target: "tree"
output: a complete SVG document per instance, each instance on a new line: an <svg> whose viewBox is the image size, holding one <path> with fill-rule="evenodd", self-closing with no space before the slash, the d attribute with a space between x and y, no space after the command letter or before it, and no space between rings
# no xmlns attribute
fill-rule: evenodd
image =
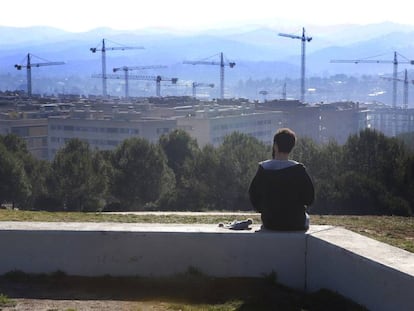
<svg viewBox="0 0 414 311"><path fill-rule="evenodd" d="M366 129L357 134L350 136L345 144L343 148L343 167L342 172L333 182L340 193L335 203L338 206L342 205L342 210L351 208L350 205L355 205L352 209L354 213L367 214L394 214L407 215L411 213L409 201L407 201L407 187L406 182L409 177L406 172L408 154L402 143L396 139L387 137L381 133L374 130Z"/></svg>
<svg viewBox="0 0 414 311"><path fill-rule="evenodd" d="M134 137L124 141L113 153L112 161L112 165L114 169L114 175L111 184L111 192L125 209L142 209L147 204L154 204L164 195L170 192L175 185L173 172L168 168L166 157L159 146L150 143L146 140L138 137Z"/></svg>
<svg viewBox="0 0 414 311"><path fill-rule="evenodd" d="M196 139L191 138L189 134L183 130L177 129L170 133L160 137L159 143L165 154L167 158L168 165L173 171L178 181L183 174L183 169L185 161L194 159L196 155L199 151Z"/></svg>
<svg viewBox="0 0 414 311"><path fill-rule="evenodd" d="M219 205L220 201L221 190L219 189L220 185L217 179L221 177L220 170L221 169L220 162L220 158L218 150L211 145L207 144L203 148L196 158L193 171L194 181L190 180L189 185L194 185L198 195L198 209L213 210L223 209L223 207Z"/></svg>
<svg viewBox="0 0 414 311"><path fill-rule="evenodd" d="M65 209L81 211L90 210L98 210L103 207L108 183L103 160L101 155L97 152L91 151L88 143L77 139L71 139L57 153L52 164L54 185L53 189L57 199L62 203Z"/></svg>
<svg viewBox="0 0 414 311"><path fill-rule="evenodd" d="M313 169L316 173L318 171L321 165L320 158L320 150L319 146L315 142L315 141L310 138L306 137L298 138L296 144L291 153L291 158L295 160L304 164L310 171L312 173Z"/></svg>
<svg viewBox="0 0 414 311"><path fill-rule="evenodd" d="M30 154L27 148L27 145L25 141L20 137L14 134L8 134L4 136L0 136L0 143L1 143L6 147L8 151L15 155L16 155L20 158L23 158Z"/></svg>
<svg viewBox="0 0 414 311"><path fill-rule="evenodd" d="M326 144L319 146L310 141L305 144L299 144L299 147L306 145L305 151L300 152L307 155L305 164L309 172L314 183L316 196L313 205L309 208L309 212L313 213L324 212L331 212L331 208L337 204L336 202L341 191L337 186L337 179L343 172L343 150L342 146L338 145L336 141L330 141Z"/></svg>
<svg viewBox="0 0 414 311"><path fill-rule="evenodd" d="M30 182L25 172L23 163L10 152L6 148L1 142L0 145L0 203L12 203L13 207L17 206L19 207L24 206L26 201L28 200L31 194L31 187Z"/></svg>
<svg viewBox="0 0 414 311"><path fill-rule="evenodd" d="M219 167L215 181L218 201L216 206L221 209L240 210L247 210L252 208L249 201L248 194L248 189L251 181L258 167L259 162L269 157L270 153L269 148L255 138L246 134L235 132L225 137L223 143L218 147L219 163Z"/></svg>
<svg viewBox="0 0 414 311"><path fill-rule="evenodd" d="M51 163L46 161L40 160L36 160L34 164L29 173L29 177L31 182L32 188L32 195L28 203L27 208L38 210L51 210L51 211L59 209L59 202L52 198L49 191L52 189L51 181L52 171Z"/></svg>
<svg viewBox="0 0 414 311"><path fill-rule="evenodd" d="M189 158L183 163L182 172L182 176L173 194L169 199L168 202L164 201L163 203L166 208L177 210L184 210L199 211L217 209L218 197L219 193L217 179L219 175L219 159L217 150L211 145L206 145L203 149L196 153L193 158Z"/></svg>
<svg viewBox="0 0 414 311"><path fill-rule="evenodd" d="M17 160L21 163L30 185L31 193L24 204L20 205L20 208L25 209L41 208L43 203L45 203L43 199L48 196L48 187L46 183L50 169L50 163L42 160L37 159L28 151L26 141L14 134L9 134L5 136L0 136L0 141L14 157Z"/></svg>
<svg viewBox="0 0 414 311"><path fill-rule="evenodd" d="M398 135L397 136L398 139L402 140L407 148L412 152L414 152L414 132L408 132L406 133L402 133Z"/></svg>
<svg viewBox="0 0 414 311"><path fill-rule="evenodd" d="M205 191L203 184L196 175L198 171L198 163L201 153L196 140L190 137L188 133L179 129L160 137L159 144L167 157L168 165L174 172L176 185L174 191L161 203L162 209L166 208L176 210L199 210L204 208L205 204L203 199Z"/></svg>

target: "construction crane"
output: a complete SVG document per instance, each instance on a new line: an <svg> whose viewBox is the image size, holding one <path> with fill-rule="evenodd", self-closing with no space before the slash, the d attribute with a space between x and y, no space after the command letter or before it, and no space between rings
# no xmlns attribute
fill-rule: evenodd
<svg viewBox="0 0 414 311"><path fill-rule="evenodd" d="M236 64L237 63L233 62L224 61L224 57L222 52L218 55L220 55L220 60L219 62L215 61L204 60L196 61L184 61L183 64L188 64L197 65L201 64L202 65L216 65L220 66L220 98L224 100L224 67L226 66L230 66L228 67L233 68Z"/></svg>
<svg viewBox="0 0 414 311"><path fill-rule="evenodd" d="M161 65L150 65L146 66L131 66L133 67L125 66L117 68L113 68L113 72L124 71L125 85L125 98L129 99L129 71L138 70L154 69L163 68L167 68L167 66Z"/></svg>
<svg viewBox="0 0 414 311"><path fill-rule="evenodd" d="M380 77L386 80L393 81L399 81L404 83L403 100L403 109L407 109L408 107L408 88L410 81L409 83L408 76L408 72L406 68L404 74L404 79L387 77ZM414 84L414 80L413 80L410 82Z"/></svg>
<svg viewBox="0 0 414 311"><path fill-rule="evenodd" d="M17 64L16 63L14 67L18 70L22 70L20 69L25 68L27 69L27 92L29 97L33 96L32 95L32 85L31 68L34 67L38 67L56 65L62 65L66 63L62 62L53 62L47 61L36 56L32 54L28 53L26 57L26 63L25 65ZM40 59L44 61L45 62L39 63L32 63L30 59L34 56Z"/></svg>
<svg viewBox="0 0 414 311"><path fill-rule="evenodd" d="M99 50L102 54L102 93L105 98L107 95L106 73L106 51L109 50L113 51L114 50L127 50L144 49L144 47L130 47L124 46L110 47L106 47L105 43L105 39L102 39L102 44L101 48L93 47L95 48L90 48L91 53L95 53Z"/></svg>
<svg viewBox="0 0 414 311"><path fill-rule="evenodd" d="M301 46L301 98L302 104L305 100L305 68L306 70L305 62L306 46L306 42L310 42L312 39L312 37L306 36L305 33L305 29L303 26L302 30L302 34L301 36L289 34L281 33L278 34L279 36L286 37L294 39L300 39L302 43Z"/></svg>
<svg viewBox="0 0 414 311"><path fill-rule="evenodd" d="M173 83L171 84L176 84L178 80L178 78L172 78L164 77L159 75L155 76L139 75L129 75L128 79L133 80L138 80L155 81L156 83L156 96L159 97L161 96L161 81L169 81ZM113 74L107 74L105 79L123 79L124 77L123 75ZM95 74L91 76L93 77L91 78L102 78L102 74Z"/></svg>
<svg viewBox="0 0 414 311"><path fill-rule="evenodd" d="M404 64L409 64L414 65L414 60L398 61L397 56L397 52L394 52L394 56L393 60L384 60L366 59L344 60L331 60L331 63L353 63L357 64L362 63L385 63L387 64L392 63L393 65L393 85L392 104L393 108L396 108L397 96L398 66L399 63Z"/></svg>
<svg viewBox="0 0 414 311"><path fill-rule="evenodd" d="M192 94L193 98L196 98L196 88L199 87L207 87L214 88L215 85L211 83L203 83L193 82L192 85Z"/></svg>
<svg viewBox="0 0 414 311"><path fill-rule="evenodd" d="M266 102L267 100L267 96L269 93L269 92L265 90L261 90L260 92L259 90L259 94L263 96L263 102Z"/></svg>
<svg viewBox="0 0 414 311"><path fill-rule="evenodd" d="M287 99L287 87L286 82L284 82L282 92L282 99L285 100Z"/></svg>

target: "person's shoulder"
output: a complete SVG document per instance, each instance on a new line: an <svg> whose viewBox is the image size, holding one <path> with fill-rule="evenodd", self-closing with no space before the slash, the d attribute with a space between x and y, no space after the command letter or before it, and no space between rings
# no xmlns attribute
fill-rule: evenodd
<svg viewBox="0 0 414 311"><path fill-rule="evenodd" d="M272 160L270 159L269 159L259 162L259 166L263 167L269 165L270 162L271 164Z"/></svg>
<svg viewBox="0 0 414 311"><path fill-rule="evenodd" d="M303 163L297 162L297 164L292 166L291 169L290 167L292 173L296 175L308 175L308 172L305 165Z"/></svg>
<svg viewBox="0 0 414 311"><path fill-rule="evenodd" d="M277 169L278 164L276 160L270 159L260 162L259 163L259 167L265 170L273 170Z"/></svg>
<svg viewBox="0 0 414 311"><path fill-rule="evenodd" d="M300 163L292 160L279 160L271 159L269 160L263 161L259 163L259 166L266 170L270 170L277 171L281 170L288 169L295 166L299 164Z"/></svg>
<svg viewBox="0 0 414 311"><path fill-rule="evenodd" d="M296 162L292 165L292 168L294 168L302 170L306 170L306 166L302 163L300 162L294 161L292 162Z"/></svg>

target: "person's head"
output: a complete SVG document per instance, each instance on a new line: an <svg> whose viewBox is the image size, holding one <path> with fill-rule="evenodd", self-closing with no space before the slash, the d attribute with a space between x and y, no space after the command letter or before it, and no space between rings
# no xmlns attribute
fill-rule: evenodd
<svg viewBox="0 0 414 311"><path fill-rule="evenodd" d="M275 146L277 150L277 151L281 153L285 153L289 154L295 145L296 141L296 135L291 129L287 128L279 128L273 138L273 158L275 155Z"/></svg>

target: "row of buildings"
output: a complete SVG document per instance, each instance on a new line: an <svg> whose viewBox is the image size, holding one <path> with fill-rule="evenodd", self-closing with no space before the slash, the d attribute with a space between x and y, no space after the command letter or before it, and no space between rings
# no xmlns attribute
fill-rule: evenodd
<svg viewBox="0 0 414 311"><path fill-rule="evenodd" d="M296 100L277 100L261 103L240 99L234 99L215 101L202 101L187 97L149 98L137 98L126 101L114 98L83 97L75 96L26 98L20 94L0 94L0 134L14 133L26 140L29 150L39 159L52 160L57 152L70 138L79 138L88 142L93 149L112 150L125 139L135 136L141 137L156 143L162 134L166 134L178 128L186 131L197 140L200 147L209 144L217 146L222 142L225 136L235 131L251 135L267 144L271 144L273 135L276 129L282 127L290 127L300 136L309 137L319 143L324 143L332 139L341 144L345 142L349 135L366 128L378 129L388 136L394 136L400 133L414 131L414 109L394 109L383 107L361 105L357 103L345 102L316 105L306 105Z"/></svg>

